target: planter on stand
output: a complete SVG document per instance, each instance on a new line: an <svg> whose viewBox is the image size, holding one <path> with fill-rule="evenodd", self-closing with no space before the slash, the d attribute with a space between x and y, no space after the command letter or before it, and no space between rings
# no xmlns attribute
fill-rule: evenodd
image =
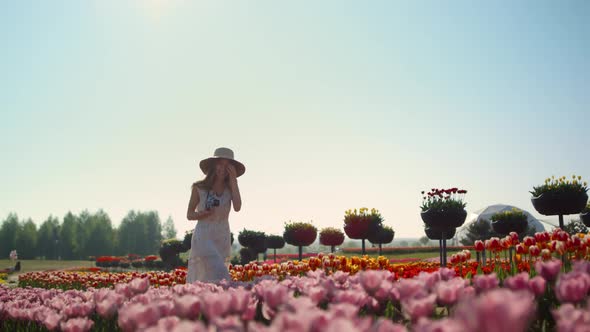
<svg viewBox="0 0 590 332"><path fill-rule="evenodd" d="M559 225L562 230L564 226L563 216L567 215L580 213L585 207L588 200L588 196L586 192L546 192L536 197L532 197L531 201L536 211L543 215L550 216L555 215L559 215Z"/></svg>
<svg viewBox="0 0 590 332"><path fill-rule="evenodd" d="M432 210L431 209L421 212L421 217L425 224L425 233L430 239L439 240L439 249L441 261L441 267L446 267L447 263L446 240L452 238L455 234L456 228L462 226L466 219L467 213L464 209L440 210Z"/></svg>
<svg viewBox="0 0 590 332"><path fill-rule="evenodd" d="M378 256L382 256L382 245L384 244L391 243L393 240L395 232L390 228L388 227L380 227L373 233L369 234L368 239L371 243L376 244L378 244L379 248Z"/></svg>

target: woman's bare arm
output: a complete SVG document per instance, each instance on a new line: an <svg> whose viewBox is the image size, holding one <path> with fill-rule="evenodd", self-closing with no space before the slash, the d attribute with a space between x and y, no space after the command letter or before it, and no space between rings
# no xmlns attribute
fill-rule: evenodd
<svg viewBox="0 0 590 332"><path fill-rule="evenodd" d="M200 201L200 197L197 186L193 186L193 187L187 210L187 219L190 220L199 220L207 217L213 213L213 211L211 210L196 212L197 207Z"/></svg>
<svg viewBox="0 0 590 332"><path fill-rule="evenodd" d="M238 184L237 183L237 179L236 172L235 168L231 165L228 165L229 185L231 193L232 198L232 202L234 209L236 212L240 211L242 203Z"/></svg>

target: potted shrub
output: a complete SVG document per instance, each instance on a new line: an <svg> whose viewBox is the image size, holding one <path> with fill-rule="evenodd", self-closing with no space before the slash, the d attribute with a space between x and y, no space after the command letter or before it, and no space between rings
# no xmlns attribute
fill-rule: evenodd
<svg viewBox="0 0 590 332"><path fill-rule="evenodd" d="M360 208L357 213L357 209L345 211L344 226L344 230L347 236L352 239L358 239L362 240L362 255L365 255L365 240L368 238L369 234L376 232L382 225L383 219L379 211L373 208L369 212L368 208Z"/></svg>
<svg viewBox="0 0 590 332"><path fill-rule="evenodd" d="M271 235L266 237L266 247L274 250L274 259L276 263L276 249L280 249L284 247L285 243L285 241L282 236L275 235Z"/></svg>
<svg viewBox="0 0 590 332"><path fill-rule="evenodd" d="M250 248L246 247L244 247L239 250L240 255L240 263L243 265L247 264L257 259L258 253L257 253Z"/></svg>
<svg viewBox="0 0 590 332"><path fill-rule="evenodd" d="M460 227L465 221L467 214L465 207L466 205L463 199L467 191L456 188L448 189L432 189L426 194L422 190L423 198L423 202L421 206L421 217L427 227L432 228L448 229Z"/></svg>
<svg viewBox="0 0 590 332"><path fill-rule="evenodd" d="M265 238L266 237L264 232L253 231L244 229L239 233L238 238L239 243L244 247L250 248L256 254L264 252L266 249Z"/></svg>
<svg viewBox="0 0 590 332"><path fill-rule="evenodd" d="M581 211L580 216L581 221L582 221L585 226L590 227L590 203L588 203L585 208Z"/></svg>
<svg viewBox="0 0 590 332"><path fill-rule="evenodd" d="M319 240L321 245L330 246L331 248L331 253L335 252L335 247L341 245L344 241L344 234L341 230L332 227L328 227L321 230Z"/></svg>
<svg viewBox="0 0 590 332"><path fill-rule="evenodd" d="M526 231L528 224L528 220L527 216L522 212L524 211L514 208L512 210L500 212L496 213L491 216L491 224L494 231L502 235L506 235L511 232L522 233Z"/></svg>
<svg viewBox="0 0 590 332"><path fill-rule="evenodd" d="M531 201L534 207L540 214L548 216L553 215L560 215L560 227L563 227L563 215L576 214L581 212L585 207L588 200L587 189L587 183L582 181L581 177L574 175L571 180L563 176L559 178L552 177L546 179L544 184L533 188Z"/></svg>
<svg viewBox="0 0 590 332"><path fill-rule="evenodd" d="M311 245L315 241L317 237L317 228L310 223L302 222L290 222L285 224L285 229L283 235L284 240L288 244L296 246L299 248L299 260L302 260L302 247Z"/></svg>
<svg viewBox="0 0 590 332"><path fill-rule="evenodd" d="M170 270L174 268L179 265L180 260L179 255L180 253L185 251L184 248L183 242L176 239L168 239L163 241L160 249L159 250L159 255L161 258L165 267Z"/></svg>
<svg viewBox="0 0 590 332"><path fill-rule="evenodd" d="M382 253L382 244L384 244L391 243L393 240L395 232L394 231L391 227L387 226L382 226L375 232L370 234L368 238L369 241L374 244L378 244L379 248L379 255L383 254Z"/></svg>

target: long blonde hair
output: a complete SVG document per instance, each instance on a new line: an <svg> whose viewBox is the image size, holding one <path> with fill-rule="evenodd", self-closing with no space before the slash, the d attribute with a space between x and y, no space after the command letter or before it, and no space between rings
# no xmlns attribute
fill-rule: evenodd
<svg viewBox="0 0 590 332"><path fill-rule="evenodd" d="M216 163L211 163L211 165L203 179L193 183L192 188L198 187L200 189L207 190L211 190L216 176L215 167ZM229 177L226 177L224 183L227 188L229 185Z"/></svg>

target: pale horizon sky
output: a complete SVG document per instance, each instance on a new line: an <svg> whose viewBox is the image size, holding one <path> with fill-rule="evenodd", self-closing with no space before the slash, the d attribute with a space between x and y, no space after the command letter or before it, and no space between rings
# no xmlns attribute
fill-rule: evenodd
<svg viewBox="0 0 590 332"><path fill-rule="evenodd" d="M0 221L13 211L21 218L31 217L39 226L50 214L62 218L68 212L105 210L116 227L129 210L157 210L163 223L171 215L180 236L195 225L185 219L191 183L203 177L197 162L211 155L216 147L229 147L246 166L245 176L238 178L243 200L242 211L229 215L233 234L245 228L281 235L285 221L312 221L318 227L342 227L345 209L365 207L379 209L398 237L421 237L423 232L420 216L421 190L454 186L469 190L466 199L468 213L499 203L514 205L556 225L557 217L543 217L533 209L528 191L548 177L577 174L590 181L590 163L588 127L590 120L590 1L495 1L490 3L421 1L405 2L299 1L295 3L268 1L109 0L77 1L39 1L0 2L0 136Z"/></svg>

